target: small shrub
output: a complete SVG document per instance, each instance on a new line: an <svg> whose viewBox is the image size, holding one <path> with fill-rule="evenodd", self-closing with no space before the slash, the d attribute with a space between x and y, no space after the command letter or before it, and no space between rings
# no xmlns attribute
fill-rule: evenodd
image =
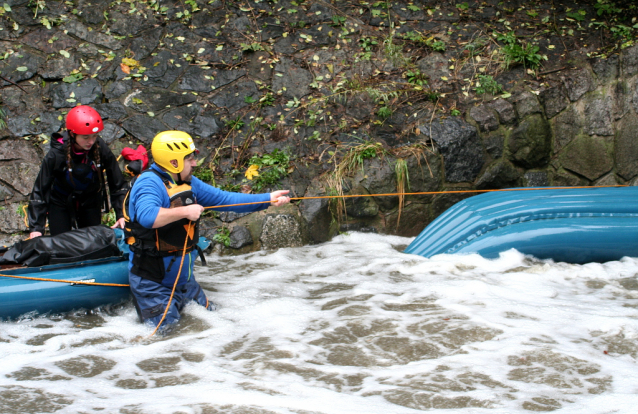
<svg viewBox="0 0 638 414"><path fill-rule="evenodd" d="M278 182L279 180L288 175L290 157L286 152L275 149L272 153L261 156L256 155L251 158L248 163L251 166L257 166L258 174L252 180L252 188L257 192L269 186Z"/></svg>
<svg viewBox="0 0 638 414"><path fill-rule="evenodd" d="M475 90L478 95L481 95L486 93L494 95L498 93L503 92L502 86L496 82L496 80L490 75L478 75L478 81Z"/></svg>
<svg viewBox="0 0 638 414"><path fill-rule="evenodd" d="M377 116L383 120L384 120L390 117L391 116L393 112L392 111L388 106L384 105L377 110Z"/></svg>
<svg viewBox="0 0 638 414"><path fill-rule="evenodd" d="M220 227L219 229L218 227L216 234L212 236L213 241L223 245L226 247L230 246L230 230L226 227Z"/></svg>

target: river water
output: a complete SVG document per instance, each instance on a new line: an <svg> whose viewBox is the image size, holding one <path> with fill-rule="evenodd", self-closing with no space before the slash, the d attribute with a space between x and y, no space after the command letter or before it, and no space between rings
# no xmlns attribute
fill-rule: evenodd
<svg viewBox="0 0 638 414"><path fill-rule="evenodd" d="M208 256L209 267L196 267L197 278L221 309L211 313L196 305L187 307L178 328L167 337L149 336L153 330L140 324L131 303L87 315L83 312L0 323L0 413L227 413L246 414L287 413L310 414L335 413L522 413L538 411L561 413L635 413L638 405L638 258L602 264L574 265L535 260L512 250L491 261L477 256L439 256L429 259L401 253L412 239L351 232L325 244L231 257Z"/></svg>

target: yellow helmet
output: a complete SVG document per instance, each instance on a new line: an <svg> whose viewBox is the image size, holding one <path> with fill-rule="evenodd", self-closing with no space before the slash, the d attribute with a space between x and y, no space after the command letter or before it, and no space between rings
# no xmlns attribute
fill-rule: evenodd
<svg viewBox="0 0 638 414"><path fill-rule="evenodd" d="M156 135L153 140L151 146L151 152L155 163L172 173L181 173L184 168L184 158L194 152L198 154L199 152L196 148L192 138L189 134L181 131L163 131ZM174 167L171 163L172 159L177 161L177 167Z"/></svg>

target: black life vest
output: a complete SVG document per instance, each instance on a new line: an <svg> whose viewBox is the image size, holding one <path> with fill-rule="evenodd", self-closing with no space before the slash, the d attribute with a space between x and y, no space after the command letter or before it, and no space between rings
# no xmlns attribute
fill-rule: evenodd
<svg viewBox="0 0 638 414"><path fill-rule="evenodd" d="M175 255L183 252L186 247L186 254L196 248L199 240L199 220L194 223L185 218L156 229L149 229L136 222L134 217L129 216L130 189L124 200L123 214L126 222L124 231L126 240L133 252L137 252L147 256L161 257ZM154 169L148 169L142 173L154 173L161 179L165 186L170 200L170 208L185 206L197 203L196 198L189 183L175 184Z"/></svg>

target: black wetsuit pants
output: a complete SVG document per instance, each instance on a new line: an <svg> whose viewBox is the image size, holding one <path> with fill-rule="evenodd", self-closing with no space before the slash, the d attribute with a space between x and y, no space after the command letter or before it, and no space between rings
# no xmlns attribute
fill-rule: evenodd
<svg viewBox="0 0 638 414"><path fill-rule="evenodd" d="M78 210L74 212L67 206L61 206L50 202L48 210L49 231L52 236L70 231L74 228L74 224L73 220L74 216L77 223L78 228L82 228L101 224L101 209L98 203L89 203L93 205L89 205L81 206Z"/></svg>

